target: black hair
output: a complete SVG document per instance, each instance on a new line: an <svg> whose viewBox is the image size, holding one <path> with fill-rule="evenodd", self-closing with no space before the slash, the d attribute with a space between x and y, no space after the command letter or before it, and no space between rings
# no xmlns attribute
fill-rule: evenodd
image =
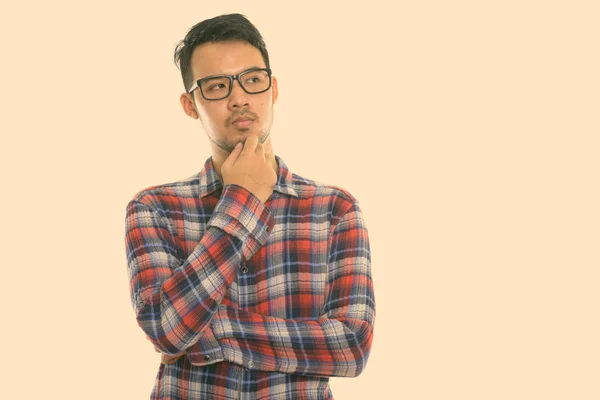
<svg viewBox="0 0 600 400"><path fill-rule="evenodd" d="M191 67L191 57L194 49L201 44L209 42L244 41L255 47L261 52L266 68L270 68L269 58L265 43L259 31L244 15L238 13L226 14L201 21L192 27L186 34L184 38L176 45L174 53L174 61L180 70L183 82L186 92L193 86L193 79Z"/></svg>

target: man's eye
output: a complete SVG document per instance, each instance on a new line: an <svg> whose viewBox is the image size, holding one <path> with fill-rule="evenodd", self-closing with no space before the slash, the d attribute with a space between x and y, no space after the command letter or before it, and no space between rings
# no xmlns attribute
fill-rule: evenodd
<svg viewBox="0 0 600 400"><path fill-rule="evenodd" d="M211 85L209 88L210 91L215 91L220 90L225 88L225 85L223 84L214 84L216 85Z"/></svg>
<svg viewBox="0 0 600 400"><path fill-rule="evenodd" d="M246 80L247 83L251 83L251 84L255 83L259 83L261 80L261 78L259 77L251 77Z"/></svg>

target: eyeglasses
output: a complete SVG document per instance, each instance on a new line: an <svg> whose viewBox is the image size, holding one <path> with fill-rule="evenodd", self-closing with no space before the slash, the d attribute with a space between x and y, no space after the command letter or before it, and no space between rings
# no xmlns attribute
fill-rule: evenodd
<svg viewBox="0 0 600 400"><path fill-rule="evenodd" d="M188 92L191 94L196 88L200 88L200 92L205 100L220 100L226 98L231 94L234 80L237 80L244 91L249 94L257 94L267 91L271 86L271 69L267 68L252 68L235 75L215 75L202 78L197 81Z"/></svg>

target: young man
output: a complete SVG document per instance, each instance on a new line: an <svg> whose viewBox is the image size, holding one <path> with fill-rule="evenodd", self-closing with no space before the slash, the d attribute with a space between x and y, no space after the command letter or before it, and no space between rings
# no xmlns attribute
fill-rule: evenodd
<svg viewBox="0 0 600 400"><path fill-rule="evenodd" d="M331 376L355 377L363 371L370 353L375 316L375 300L371 275L369 238L358 201L346 190L307 179L291 172L281 158L273 154L270 136L273 108L278 96L277 80L271 73L267 51L260 33L243 15L229 14L205 20L192 27L175 51L186 91L180 99L185 114L201 121L213 149L200 172L186 179L140 190L127 205L125 239L132 303L138 323L162 357L150 399L333 399L328 380Z"/></svg>

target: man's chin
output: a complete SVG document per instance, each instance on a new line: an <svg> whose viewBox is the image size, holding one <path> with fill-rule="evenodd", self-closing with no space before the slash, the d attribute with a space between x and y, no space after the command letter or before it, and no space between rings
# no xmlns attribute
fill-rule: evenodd
<svg viewBox="0 0 600 400"><path fill-rule="evenodd" d="M250 128L236 128L235 130L238 134L247 135L253 132L254 131Z"/></svg>

